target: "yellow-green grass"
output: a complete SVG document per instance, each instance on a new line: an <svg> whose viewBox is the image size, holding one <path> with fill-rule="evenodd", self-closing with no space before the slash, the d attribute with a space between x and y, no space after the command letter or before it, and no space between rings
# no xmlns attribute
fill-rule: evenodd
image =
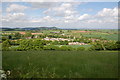
<svg viewBox="0 0 120 80"><path fill-rule="evenodd" d="M9 70L11 71L11 75L7 76L10 78L116 78L118 75L118 53L116 52L107 52L83 51L3 51L3 68L5 71Z"/></svg>

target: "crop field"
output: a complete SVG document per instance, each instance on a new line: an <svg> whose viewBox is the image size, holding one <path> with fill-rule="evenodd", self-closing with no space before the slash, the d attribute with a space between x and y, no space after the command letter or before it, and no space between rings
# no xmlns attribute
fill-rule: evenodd
<svg viewBox="0 0 120 80"><path fill-rule="evenodd" d="M80 34L77 33L72 34L77 36L75 37L82 35L85 37L100 38L101 36L101 38L109 40L118 40L118 34L114 34L102 33L96 33L98 34L94 33L89 34L91 33L78 33Z"/></svg>
<svg viewBox="0 0 120 80"><path fill-rule="evenodd" d="M73 31L69 33L68 32L65 34L68 34L78 37L81 35L85 37L99 38L101 38L109 40L118 40L118 30L97 30L93 31L95 30L90 31L78 30L73 30Z"/></svg>
<svg viewBox="0 0 120 80"><path fill-rule="evenodd" d="M85 34L82 36L88 37L100 38L99 37L109 40L118 40L118 35L114 34L104 34L100 33L102 34Z"/></svg>
<svg viewBox="0 0 120 80"><path fill-rule="evenodd" d="M117 78L118 74L118 55L117 51L112 52L102 51L104 52L93 51L89 52L91 51L3 51L3 55L2 53L3 59L3 69L7 71L8 70L10 70L11 74L7 77L12 78L50 78Z"/></svg>

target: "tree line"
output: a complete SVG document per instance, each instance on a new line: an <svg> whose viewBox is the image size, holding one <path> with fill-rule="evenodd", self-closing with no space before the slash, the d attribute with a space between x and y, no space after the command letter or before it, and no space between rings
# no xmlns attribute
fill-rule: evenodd
<svg viewBox="0 0 120 80"><path fill-rule="evenodd" d="M22 40L12 41L8 39L4 41L3 41L2 45L2 49L3 51L10 50L20 51L35 50L58 50L67 51L76 50L80 50L82 51L86 49L83 47L79 47L75 49L75 48L68 46L60 46L62 47L54 45L60 41L57 42L56 40L54 43L52 41L48 41L40 39L31 39L25 40L27 39ZM102 50L120 50L120 41L115 41L117 42L113 41L109 41L105 42L101 41L96 41L98 42L91 44L94 46L91 46L88 50L92 51L93 50L99 51ZM62 45L66 45L69 43L66 41L61 41L60 45L61 44ZM18 46L14 48L10 48L13 46ZM53 44L50 44L51 43Z"/></svg>

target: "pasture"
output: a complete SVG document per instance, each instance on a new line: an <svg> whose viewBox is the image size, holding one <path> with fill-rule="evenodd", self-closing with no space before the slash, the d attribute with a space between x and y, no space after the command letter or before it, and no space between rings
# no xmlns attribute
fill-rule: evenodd
<svg viewBox="0 0 120 80"><path fill-rule="evenodd" d="M2 53L3 59L3 69L7 71L8 70L12 71L11 72L11 74L7 77L12 78L117 78L118 76L118 52L111 52L103 51L105 52L87 51L3 51L3 55Z"/></svg>
<svg viewBox="0 0 120 80"><path fill-rule="evenodd" d="M101 38L109 40L116 40L117 42L118 38L118 34L119 36L118 30L97 30L93 31L87 30L89 31L85 31L81 30L83 31L79 30L73 30L72 33L68 33L71 35L78 37L81 35L85 37L99 38Z"/></svg>

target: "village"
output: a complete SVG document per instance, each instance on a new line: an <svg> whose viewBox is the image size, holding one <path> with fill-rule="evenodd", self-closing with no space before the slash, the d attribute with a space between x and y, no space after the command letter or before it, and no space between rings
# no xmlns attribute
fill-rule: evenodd
<svg viewBox="0 0 120 80"><path fill-rule="evenodd" d="M80 42L82 43L78 42L73 42L75 38L75 36L73 39L67 38L52 38L46 37L41 40L52 41L68 41L69 42L68 45L88 45L86 43ZM25 39L39 38L39 35L45 35L42 33L30 33L30 36L26 36ZM10 34L15 35L15 33L14 33L2 33L2 35L12 35ZM28 33L24 32L19 32L20 35L26 35ZM49 32L52 33L58 34L60 32ZM93 39L93 41L97 40L99 39ZM14 41L18 41L16 40L11 40ZM19 39L17 40L21 40L23 39ZM34 35L34 37L31 36ZM62 35L64 35L63 33ZM90 39L89 38L89 40L90 40Z"/></svg>
<svg viewBox="0 0 120 80"><path fill-rule="evenodd" d="M33 41L33 42L38 40L42 40L41 41L37 43L40 44L44 44L45 46L47 45L51 45L56 46L56 45L60 47L62 46L60 45L68 47L70 46L74 48L76 45L78 49L78 47L79 47L83 48L81 47L85 48L87 47L91 49L92 48L91 46L95 47L93 48L97 50L97 49L100 50L112 49L116 50L116 48L113 48L109 47L109 46L113 46L112 45L117 43L116 42L115 40L108 40L101 38L90 37L86 37L82 34L92 34L97 32L93 31L87 31L81 30L79 31L75 30L77 31L73 30L51 30L47 31L49 30L32 31L31 30L29 31L19 31L15 32L13 31L9 32L11 31L6 32L8 31L3 31L2 34L2 39L1 43L4 43L2 42L8 40L12 43L9 45L14 46L20 46L23 41ZM104 46L105 44L106 46L107 44L108 48L105 46ZM108 46L108 45L108 44L112 44L111 45ZM13 46L12 48L14 48Z"/></svg>

